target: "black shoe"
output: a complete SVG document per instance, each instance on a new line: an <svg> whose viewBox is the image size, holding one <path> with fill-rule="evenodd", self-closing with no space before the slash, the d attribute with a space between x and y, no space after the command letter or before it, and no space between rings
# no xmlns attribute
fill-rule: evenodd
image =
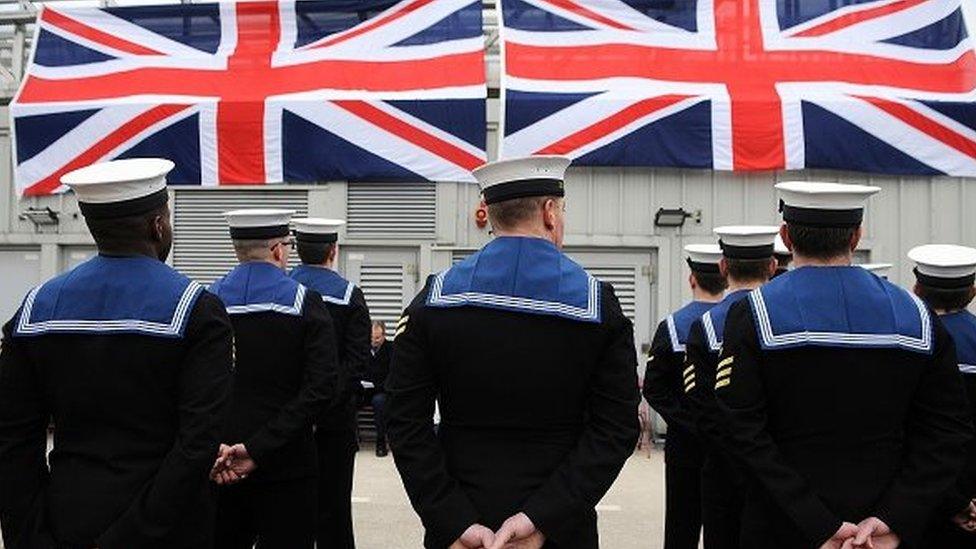
<svg viewBox="0 0 976 549"><path fill-rule="evenodd" d="M376 449L375 453L376 457L385 457L389 454L387 448L384 444L383 446L377 446Z"/></svg>

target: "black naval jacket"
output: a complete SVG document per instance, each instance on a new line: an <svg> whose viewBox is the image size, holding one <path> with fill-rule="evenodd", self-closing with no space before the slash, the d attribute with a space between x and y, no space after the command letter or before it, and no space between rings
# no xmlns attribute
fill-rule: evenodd
<svg viewBox="0 0 976 549"><path fill-rule="evenodd" d="M581 322L553 316L471 306L438 309L425 303L436 282L433 276L402 316L394 343L394 355L388 380L388 432L396 463L408 494L425 527L425 547L441 549L451 544L472 524L479 523L495 530L509 517L523 511L547 537L547 546L580 549L598 548L597 518L594 508L633 451L638 436L636 359L631 322L624 316L611 286L597 281L601 312L600 322ZM437 435L432 424L435 399L439 402L441 421ZM485 248L511 243L516 240L499 238ZM483 264L491 264L481 251Z"/></svg>
<svg viewBox="0 0 976 549"><path fill-rule="evenodd" d="M199 548L212 541L214 500L208 476L219 445L219 420L227 406L231 375L231 325L219 299L203 291L192 306L181 337L120 333L61 333L23 337L11 337L22 311L4 326L0 368L0 516L6 549L41 549L79 546L107 549ZM138 296L161 290L143 273L103 295L137 305ZM54 449L45 463L48 420L54 423ZM139 259L150 273L171 269L154 260ZM106 259L101 257L72 271L76 275ZM98 272L96 278L112 278L113 266ZM124 286L131 294L119 293Z"/></svg>
<svg viewBox="0 0 976 549"><path fill-rule="evenodd" d="M246 482L289 480L316 476L317 468L312 426L322 407L331 402L336 390L336 349L333 323L320 295L312 290L303 288L300 311L281 312L261 309L265 304L250 296L236 300L228 298L228 280L246 278L239 274L245 267L268 272L250 275L252 280L259 276L277 277L298 285L279 270L277 274L267 269L277 269L271 264L244 263L212 287L227 305L235 335L235 370L231 401L222 441L229 444L242 442L259 467ZM295 295L290 293L285 302L291 302Z"/></svg>
<svg viewBox="0 0 976 549"><path fill-rule="evenodd" d="M332 319L336 345L338 371L337 392L333 404L322 408L316 422L316 428L331 431L356 430L356 413L358 396L362 391L362 385L370 355L371 337L371 323L368 307L362 290L330 269L303 265L292 271L291 277L322 295L326 307Z"/></svg>
<svg viewBox="0 0 976 549"><path fill-rule="evenodd" d="M906 546L915 545L930 517L961 469L965 445L972 429L953 344L941 322L931 311L931 350L929 354L894 348L798 344L765 350L760 344L750 298L736 303L729 312L720 363L730 371L715 387L716 400L729 423L733 448L757 483L747 500L743 516L743 545L750 547L817 547L834 534L844 520L856 523L872 515L883 520ZM883 302L874 310L866 291L876 284L890 295L903 291L884 281L864 282L864 276L876 276L850 270L846 268L845 290L859 296L861 304L846 322L864 324L888 315L893 308ZM808 267L777 278L765 288L799 277L829 276L821 267ZM831 308L831 303L823 303L823 308L835 311L853 301ZM808 287L801 278L796 288ZM801 292L787 287L794 297Z"/></svg>
<svg viewBox="0 0 976 549"><path fill-rule="evenodd" d="M684 390L685 350L686 340L682 342L681 334L687 334L691 322L712 307L712 303L692 302L659 323L652 344L643 382L643 395L651 407L665 419L668 429L665 447L665 461L672 467L700 468L703 460L702 448L695 431L695 421ZM679 346L676 350L675 343Z"/></svg>

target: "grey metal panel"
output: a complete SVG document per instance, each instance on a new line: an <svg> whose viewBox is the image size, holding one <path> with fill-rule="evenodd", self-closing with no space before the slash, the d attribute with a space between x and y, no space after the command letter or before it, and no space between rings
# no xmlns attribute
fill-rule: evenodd
<svg viewBox="0 0 976 549"><path fill-rule="evenodd" d="M308 190L290 190L266 188L258 190L179 190L175 191L173 264L175 268L190 277L204 283L210 283L234 267L237 263L223 213L229 210L247 208L280 208L296 210L296 216L306 215L308 204ZM292 253L292 265L298 260Z"/></svg>
<svg viewBox="0 0 976 549"><path fill-rule="evenodd" d="M13 316L19 307L28 291L41 282L41 248L32 246L16 247L0 246L0 278L3 282L0 286L0 323L4 323Z"/></svg>
<svg viewBox="0 0 976 549"><path fill-rule="evenodd" d="M349 238L369 239L373 238L402 239L433 238L436 232L436 187L434 183L349 183L347 189L347 229Z"/></svg>

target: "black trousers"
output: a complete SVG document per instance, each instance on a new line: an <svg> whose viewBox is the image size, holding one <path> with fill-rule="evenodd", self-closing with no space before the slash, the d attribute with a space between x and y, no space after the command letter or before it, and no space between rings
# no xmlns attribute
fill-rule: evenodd
<svg viewBox="0 0 976 549"><path fill-rule="evenodd" d="M374 422L377 434L377 447L386 447L386 417L385 413L387 396L385 392L377 392L371 396L371 403L374 414Z"/></svg>
<svg viewBox="0 0 976 549"><path fill-rule="evenodd" d="M317 509L316 484L313 477L293 480L250 482L246 480L239 484L221 488L218 499L216 538L215 549L251 549L256 542L258 549L312 549L314 541L314 528Z"/></svg>
<svg viewBox="0 0 976 549"><path fill-rule="evenodd" d="M358 449L357 437L354 430L317 430L315 436L317 445L319 469L318 484L319 506L316 537L319 549L354 549L355 545L353 529L351 503L355 456Z"/></svg>
<svg viewBox="0 0 976 549"><path fill-rule="evenodd" d="M738 473L722 454L708 453L701 472L701 479L703 538L704 549L739 549L743 500L743 485Z"/></svg>
<svg viewBox="0 0 976 549"><path fill-rule="evenodd" d="M698 549L702 525L702 506L701 469L696 467L684 467L665 463L666 495L664 549Z"/></svg>

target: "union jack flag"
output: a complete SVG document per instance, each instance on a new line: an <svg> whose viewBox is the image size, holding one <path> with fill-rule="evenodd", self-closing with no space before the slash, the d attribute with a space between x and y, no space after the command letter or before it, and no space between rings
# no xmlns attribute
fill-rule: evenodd
<svg viewBox="0 0 976 549"><path fill-rule="evenodd" d="M39 195L59 191L61 174L100 160L140 156L164 156L177 162L170 183L213 185L334 180L472 180L469 171L486 161L485 82L481 0L366 0L355 2L276 0L113 8L46 7L39 13L32 62L12 107L17 188L22 195Z"/></svg>
<svg viewBox="0 0 976 549"><path fill-rule="evenodd" d="M504 109L502 155L567 154L583 165L677 166L731 170L830 168L887 173L976 175L976 59L961 0L504 0L502 33Z"/></svg>

